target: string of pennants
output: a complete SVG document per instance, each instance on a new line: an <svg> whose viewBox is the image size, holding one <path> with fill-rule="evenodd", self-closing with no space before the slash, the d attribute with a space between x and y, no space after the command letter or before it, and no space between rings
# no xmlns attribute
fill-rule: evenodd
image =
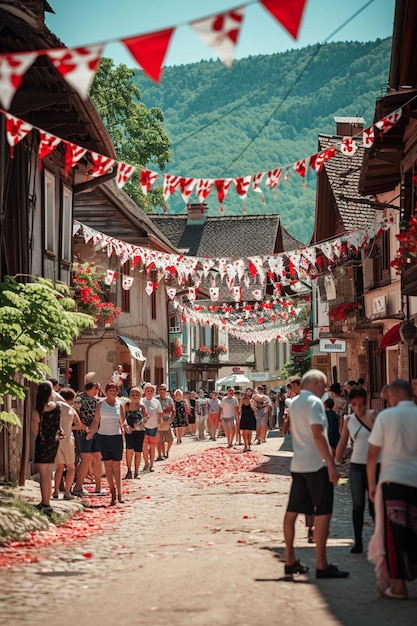
<svg viewBox="0 0 417 626"><path fill-rule="evenodd" d="M382 221L331 240L289 252L264 256L256 256L237 258L215 258L190 256L179 254L170 254L131 244L109 236L75 220L73 227L73 235L83 236L86 244L90 242L99 250L106 251L109 258L114 254L120 259L120 266L130 260L133 268L138 266L146 272L147 279L146 290L148 295L152 294L161 282L165 284L169 300L175 300L178 286L182 291L188 284L188 300L193 303L197 298L197 292L203 281L209 285L209 297L212 302L218 302L220 295L220 288L218 282L227 284L231 300L237 303L242 301L242 287L252 288L253 301L262 301L264 297L264 290L268 280L274 285L273 298L281 298L283 286L290 285L294 286L301 281L309 285L321 273L345 261L373 239L392 226L395 218L391 216ZM134 276L123 275L122 282L123 289L128 289L133 285ZM111 285L116 275L115 271L107 270L106 283Z"/></svg>
<svg viewBox="0 0 417 626"><path fill-rule="evenodd" d="M174 32L181 24L161 30L129 37L108 39L100 43L72 48L57 48L0 54L0 102L8 110L15 94L20 85L26 72L39 56L46 56L58 72L75 91L83 98L87 97L106 44L117 41L126 47L133 58L147 75L154 81L159 82L165 58ZM219 57L227 66L231 66L235 49L243 23L246 6L259 2L287 31L296 40L307 0L252 0L230 10L186 23Z"/></svg>
<svg viewBox="0 0 417 626"><path fill-rule="evenodd" d="M261 185L264 181L267 188L275 190L283 179L288 182L291 169L295 171L302 179L306 178L309 169L319 173L325 162L334 157L337 148L344 156L352 157L358 149L358 145L354 137L344 137L338 145L297 161L293 164L250 175L227 179L196 178L163 173L163 193L165 204L176 189L180 192L186 204L194 191L202 206L207 199L212 190L216 189L218 200L223 212L223 202L232 184L244 202L250 189L263 195ZM39 142L38 155L40 162L49 155L61 144L65 147L65 168L67 172L71 169L84 157L91 161L92 167L85 173L97 178L111 173L116 166L116 185L122 189L136 169L133 165L110 158L61 138L6 112L0 108L0 113L6 116L5 130L12 157L14 147L32 131L36 130L39 134ZM374 143L376 132L387 133L402 117L403 107L400 107L362 132L361 142L364 148L371 148ZM139 174L141 188L145 196L150 192L159 174L151 170L142 168Z"/></svg>

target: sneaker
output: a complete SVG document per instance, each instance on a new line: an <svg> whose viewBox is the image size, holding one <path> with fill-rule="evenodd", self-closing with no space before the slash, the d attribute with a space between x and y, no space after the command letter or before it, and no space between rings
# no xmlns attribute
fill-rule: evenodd
<svg viewBox="0 0 417 626"><path fill-rule="evenodd" d="M105 489L101 488L101 489L95 491L90 495L99 496L103 496L108 495L108 493Z"/></svg>
<svg viewBox="0 0 417 626"><path fill-rule="evenodd" d="M297 573L304 574L308 572L309 571L309 567L300 563L300 560L296 560L292 565L285 565L285 573L286 575L290 575L297 574Z"/></svg>
<svg viewBox="0 0 417 626"><path fill-rule="evenodd" d="M82 487L80 488L73 488L72 492L71 492L73 496L78 497L89 496L90 494L90 492L89 492Z"/></svg>
<svg viewBox="0 0 417 626"><path fill-rule="evenodd" d="M348 571L343 571L338 569L338 567L330 563L326 569L316 569L316 579L342 578L346 578L350 575Z"/></svg>
<svg viewBox="0 0 417 626"><path fill-rule="evenodd" d="M126 473L125 478L126 479L132 479L132 472L130 470Z"/></svg>

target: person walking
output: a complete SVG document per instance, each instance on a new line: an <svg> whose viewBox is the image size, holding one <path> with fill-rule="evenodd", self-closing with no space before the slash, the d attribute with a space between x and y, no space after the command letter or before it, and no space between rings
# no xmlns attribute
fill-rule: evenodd
<svg viewBox="0 0 417 626"><path fill-rule="evenodd" d="M131 432L125 432L126 450L126 459L127 471L125 479L132 479L132 473L131 469L133 456L134 454L134 471L133 478L138 478L145 434L144 427L145 406L142 401L142 390L138 387L131 387L129 394L129 401L125 406L126 420Z"/></svg>
<svg viewBox="0 0 417 626"><path fill-rule="evenodd" d="M233 447L233 442L235 434L235 427L236 419L239 414L239 404L235 396L235 392L234 388L228 388L226 396L221 400L220 416L224 432L226 436L228 445L229 448Z"/></svg>
<svg viewBox="0 0 417 626"><path fill-rule="evenodd" d="M154 396L155 392L155 386L148 382L144 387L144 396L143 403L146 410L146 414L144 418L145 435L143 445L144 471L154 472L153 466L155 458L155 453L158 443L158 425L162 419L163 411L161 404Z"/></svg>
<svg viewBox="0 0 417 626"><path fill-rule="evenodd" d="M173 426L176 436L177 444L181 444L187 424L187 413L189 412L188 407L185 400L184 401L183 393L180 389L176 389L174 396L174 402L175 412L173 422Z"/></svg>
<svg viewBox="0 0 417 626"><path fill-rule="evenodd" d="M61 416L61 424L66 437L60 439L57 454L55 458L56 468L54 478L54 487L53 498L58 500L61 481L63 481L64 493L64 500L71 500L74 496L71 495L71 490L73 486L75 474L75 440L73 430L78 430L82 428L82 423L78 415L75 410L71 408L71 410L63 412ZM76 394L74 390L70 388L62 388L60 393L66 403L71 407L75 399Z"/></svg>
<svg viewBox="0 0 417 626"><path fill-rule="evenodd" d="M218 426L220 418L220 411L221 403L219 399L218 394L215 390L211 393L211 397L209 401L208 416L208 428L211 440L215 441L216 439Z"/></svg>
<svg viewBox="0 0 417 626"><path fill-rule="evenodd" d="M131 429L125 420L125 414L124 407L118 396L118 386L111 380L105 387L105 397L98 402L94 418L91 426L88 430L86 437L88 441L97 434L97 441L105 467L105 471L111 494L111 501L110 506L116 505L116 495L119 503L123 503L122 493L121 472L121 464L123 453L123 444L122 433L131 433Z"/></svg>
<svg viewBox="0 0 417 626"><path fill-rule="evenodd" d="M349 439L353 440L353 451L350 459L349 478L352 500L352 520L354 532L355 544L350 550L352 554L359 554L363 552L362 530L364 522L365 498L368 490L368 505L370 516L375 519L373 503L369 498L366 463L369 445L369 439L377 414L375 410L367 410L367 391L358 387L351 390L348 399L353 412L345 419L341 436L336 449L335 460L336 464L341 463Z"/></svg>
<svg viewBox="0 0 417 626"><path fill-rule="evenodd" d="M378 414L369 438L369 447L367 463L367 474L370 499L375 503L376 521L375 531L369 545L368 557L375 565L377 579L381 595L387 598L400 600L407 598L406 582L417 579L417 526L416 522L417 502L417 407L414 402L412 387L407 380L398 379L389 385L390 407ZM378 480L377 467L379 454L381 454L381 468Z"/></svg>
<svg viewBox="0 0 417 626"><path fill-rule="evenodd" d="M244 395L240 401L240 426L244 444L243 452L247 452L251 451L252 435L253 431L256 431L256 418L251 403L253 392L252 388L247 388Z"/></svg>
<svg viewBox="0 0 417 626"><path fill-rule="evenodd" d="M286 552L285 575L308 572L308 567L300 563L296 558L294 549L295 525L298 514L315 515L316 567L316 578L346 578L350 572L340 570L336 565L329 564L326 553L326 547L333 506L333 485L338 482L339 477L327 439L327 422L324 406L321 400L326 388L326 377L321 371L312 369L302 377L300 394L291 402L291 430L294 455L291 464L292 484L284 520L284 533Z"/></svg>
<svg viewBox="0 0 417 626"><path fill-rule="evenodd" d="M207 419L209 411L209 400L205 397L204 390L200 388L196 401L195 413L196 419L196 436L197 440L201 441L205 441L205 432L207 424Z"/></svg>
<svg viewBox="0 0 417 626"><path fill-rule="evenodd" d="M252 406L256 419L257 428L256 429L256 443L258 444L265 443L268 429L268 421L270 404L268 398L264 392L264 388L261 385L257 387L257 392L252 397Z"/></svg>
<svg viewBox="0 0 417 626"><path fill-rule="evenodd" d="M171 397L167 393L167 387L164 383L159 386L159 394L156 398L160 403L163 411L161 420L158 425L158 455L156 460L160 461L168 458L171 447L172 447L173 439L171 428L174 412L174 403Z"/></svg>

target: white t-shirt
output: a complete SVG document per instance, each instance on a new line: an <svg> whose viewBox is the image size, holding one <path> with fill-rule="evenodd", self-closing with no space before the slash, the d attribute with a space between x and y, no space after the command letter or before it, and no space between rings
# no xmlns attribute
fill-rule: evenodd
<svg viewBox="0 0 417 626"><path fill-rule="evenodd" d="M221 418L225 419L236 418L236 407L240 407L237 398L234 396L230 397L224 397L221 402L222 413L221 414Z"/></svg>
<svg viewBox="0 0 417 626"><path fill-rule="evenodd" d="M367 457L369 446L369 442L370 430L360 422L353 412L347 419L349 419L347 427L350 436L353 441L353 451L350 459L352 463L361 464L367 464Z"/></svg>
<svg viewBox="0 0 417 626"><path fill-rule="evenodd" d="M110 406L104 398L100 403L100 423L98 433L102 435L112 436L121 434L120 423L120 403L117 399L115 406Z"/></svg>
<svg viewBox="0 0 417 626"><path fill-rule="evenodd" d="M379 477L379 483L390 481L417 488L417 406L411 401L400 401L397 406L388 408L379 413L376 419L371 433L369 437L369 443L381 448L381 469Z"/></svg>
<svg viewBox="0 0 417 626"><path fill-rule="evenodd" d="M146 411L149 415L149 419L145 419L144 425L145 429L150 429L157 428L159 423L158 414L163 412L160 402L155 398L150 399L152 400L142 399L142 403L145 405Z"/></svg>
<svg viewBox="0 0 417 626"><path fill-rule="evenodd" d="M323 403L320 398L310 391L302 389L298 396L293 399L290 406L291 431L294 455L291 464L291 471L296 472L316 472L326 465L314 441L311 425L318 425L322 426L327 438L327 419Z"/></svg>

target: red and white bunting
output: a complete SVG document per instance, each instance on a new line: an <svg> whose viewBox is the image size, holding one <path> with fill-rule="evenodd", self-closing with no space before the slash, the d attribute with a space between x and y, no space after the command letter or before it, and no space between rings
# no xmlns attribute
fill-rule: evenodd
<svg viewBox="0 0 417 626"><path fill-rule="evenodd" d="M341 145L340 149L342 154L352 157L356 152L358 148L358 147L355 141L352 137L344 137L341 143Z"/></svg>
<svg viewBox="0 0 417 626"><path fill-rule="evenodd" d="M208 46L212 48L226 66L231 67L233 61L235 48L238 38L244 15L244 8L238 8L238 9L201 20L191 22L190 26Z"/></svg>
<svg viewBox="0 0 417 626"><path fill-rule="evenodd" d="M196 194L202 205L212 190L214 183L214 179L198 179L196 187Z"/></svg>
<svg viewBox="0 0 417 626"><path fill-rule="evenodd" d="M191 194L196 183L196 179L192 178L189 178L181 177L179 181L179 184L180 192L185 203L187 204L189 200Z"/></svg>
<svg viewBox="0 0 417 626"><path fill-rule="evenodd" d="M122 162L118 162L117 170L116 183L119 189L123 188L128 181L130 177L133 173L135 169L132 165Z"/></svg>
<svg viewBox="0 0 417 626"><path fill-rule="evenodd" d="M400 107L391 113L380 120L374 125L383 132L387 132L389 130L398 122L402 115L402 108Z"/></svg>
<svg viewBox="0 0 417 626"><path fill-rule="evenodd" d="M40 141L38 151L38 156L41 161L48 156L61 142L61 138L55 136L55 135L45 132L47 131L40 130L39 133L40 137Z"/></svg>
<svg viewBox="0 0 417 626"><path fill-rule="evenodd" d="M307 0L288 0L284 2L273 0L260 0L260 2L265 8L290 34L295 39L297 39L298 33L300 26L306 1Z"/></svg>
<svg viewBox="0 0 417 626"><path fill-rule="evenodd" d="M92 177L99 177L104 175L110 172L114 166L116 162L115 160L95 152L89 150L89 153L93 162L93 166Z"/></svg>
<svg viewBox="0 0 417 626"><path fill-rule="evenodd" d="M142 190L143 194L146 195L151 191L152 187L156 180L158 173L154 172L150 170L142 169L140 173L140 183Z"/></svg>
<svg viewBox="0 0 417 626"><path fill-rule="evenodd" d="M64 140L65 145L66 143L65 166L66 171L68 171L75 166L78 162L86 153L88 149L82 148L82 147L72 143Z"/></svg>
<svg viewBox="0 0 417 626"><path fill-rule="evenodd" d="M107 286L111 286L111 285L113 282L116 275L116 272L113 270L108 269L106 272L105 283Z"/></svg>
<svg viewBox="0 0 417 626"><path fill-rule="evenodd" d="M320 172L321 169L324 163L334 156L336 150L334 146L327 149L310 157L310 166L315 172Z"/></svg>
<svg viewBox="0 0 417 626"><path fill-rule="evenodd" d="M266 185L274 189L278 186L281 180L282 174L282 168L277 168L279 169L269 170L267 176Z"/></svg>
<svg viewBox="0 0 417 626"><path fill-rule="evenodd" d="M17 53L0 55L0 101L5 109L9 109L15 93L22 81L24 75L37 57L37 52L29 53Z"/></svg>
<svg viewBox="0 0 417 626"><path fill-rule="evenodd" d="M134 277L126 275L123 275L122 278L122 288L127 291L128 290L130 289L134 281Z"/></svg>
<svg viewBox="0 0 417 626"><path fill-rule="evenodd" d="M294 165L294 169L303 179L306 175L307 170L306 163L306 159L304 159L297 161Z"/></svg>
<svg viewBox="0 0 417 626"><path fill-rule="evenodd" d="M209 290L210 297L211 301L218 301L219 297L219 288L217 287L211 287Z"/></svg>
<svg viewBox="0 0 417 626"><path fill-rule="evenodd" d="M364 148L370 148L373 146L374 142L374 127L372 126L363 131L362 137L363 145Z"/></svg>
<svg viewBox="0 0 417 626"><path fill-rule="evenodd" d="M22 140L32 131L33 127L32 125L26 122L7 113L5 114L6 120L5 127L7 140L10 146L11 155L13 158L13 153L14 147Z"/></svg>
<svg viewBox="0 0 417 626"><path fill-rule="evenodd" d="M168 287L166 287L166 291L168 298L172 301L175 299L177 291L176 288Z"/></svg>
<svg viewBox="0 0 417 626"><path fill-rule="evenodd" d="M263 299L263 291L260 289L256 289L252 291L252 294L255 300L260 301Z"/></svg>
<svg viewBox="0 0 417 626"><path fill-rule="evenodd" d="M180 182L181 177L173 175L168 174L164 174L163 193L164 200L167 201L170 196L174 193Z"/></svg>
<svg viewBox="0 0 417 626"><path fill-rule="evenodd" d="M88 98L88 93L103 52L103 45L94 45L69 49L65 48L47 50L46 54L51 61L58 72L66 81L84 99Z"/></svg>
<svg viewBox="0 0 417 626"><path fill-rule="evenodd" d="M196 288L192 287L189 287L188 292L188 299L191 301L195 301L196 299Z"/></svg>
<svg viewBox="0 0 417 626"><path fill-rule="evenodd" d="M241 198L244 199L246 198L252 181L252 176L245 176L243 177L239 177L234 179L234 182L236 187L236 191Z"/></svg>
<svg viewBox="0 0 417 626"><path fill-rule="evenodd" d="M263 192L261 188L260 189L260 185L265 175L265 172L261 172L263 173L259 173L252 176L252 180L253 182L252 187L253 191L263 194Z"/></svg>
<svg viewBox="0 0 417 626"><path fill-rule="evenodd" d="M235 302L239 302L242 301L242 287L240 286L233 286L230 290L230 292Z"/></svg>
<svg viewBox="0 0 417 626"><path fill-rule="evenodd" d="M228 179L219 179L215 180L215 183L217 191L218 199L221 205L222 205L223 202L230 186L234 179L230 178Z"/></svg>
<svg viewBox="0 0 417 626"><path fill-rule="evenodd" d="M162 74L162 69L174 29L173 27L165 30L123 39L121 41L127 48L132 56L142 68L145 73L154 81L159 82Z"/></svg>

